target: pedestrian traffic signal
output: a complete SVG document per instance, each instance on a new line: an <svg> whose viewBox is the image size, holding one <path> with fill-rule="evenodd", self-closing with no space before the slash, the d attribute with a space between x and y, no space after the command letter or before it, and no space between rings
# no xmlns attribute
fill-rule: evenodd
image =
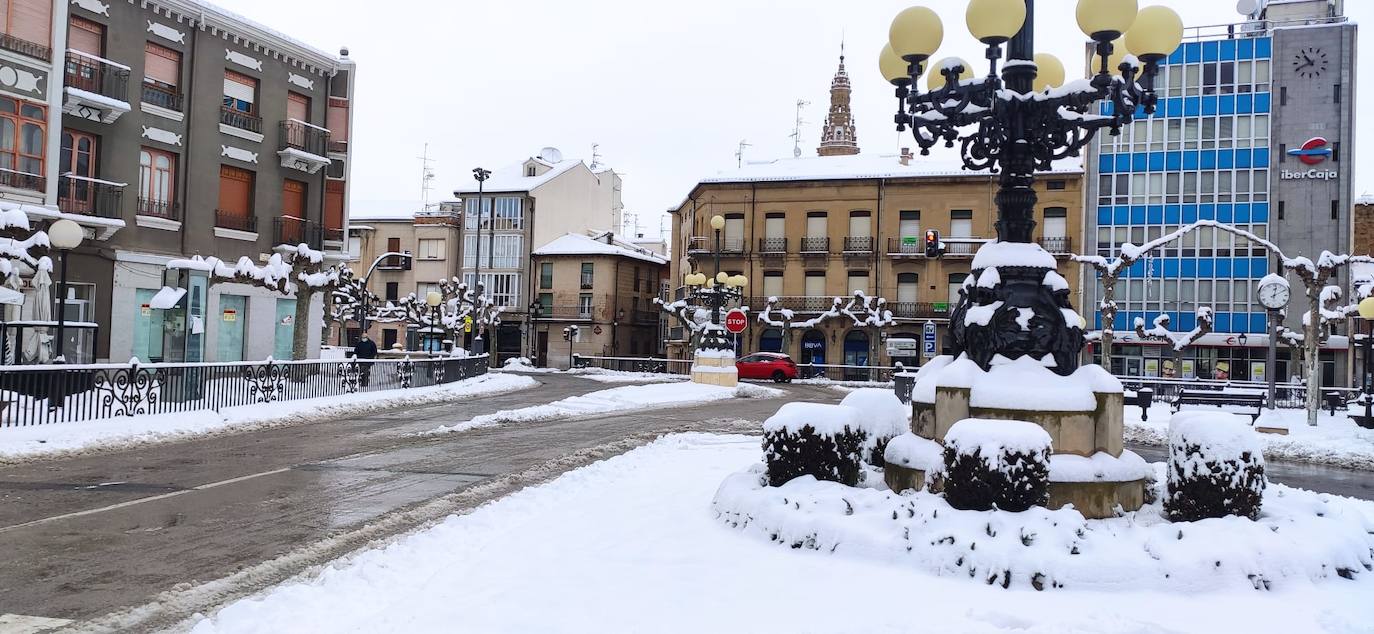
<svg viewBox="0 0 1374 634"><path fill-rule="evenodd" d="M941 256L941 248L940 235L937 230L926 230L924 244L926 257L935 258Z"/></svg>

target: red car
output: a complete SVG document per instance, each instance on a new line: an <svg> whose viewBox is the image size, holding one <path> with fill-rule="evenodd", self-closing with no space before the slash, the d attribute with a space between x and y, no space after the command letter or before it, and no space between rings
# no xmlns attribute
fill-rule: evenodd
<svg viewBox="0 0 1374 634"><path fill-rule="evenodd" d="M739 378L744 379L770 379L776 382L788 382L798 377L798 370L796 365L788 355L780 353L760 352L747 355L737 360L736 365Z"/></svg>

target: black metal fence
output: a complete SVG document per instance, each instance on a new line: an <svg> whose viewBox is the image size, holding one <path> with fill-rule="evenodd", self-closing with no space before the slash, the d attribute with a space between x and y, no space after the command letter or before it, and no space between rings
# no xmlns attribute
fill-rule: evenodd
<svg viewBox="0 0 1374 634"><path fill-rule="evenodd" d="M1134 392L1144 388L1152 389L1154 402L1174 403L1181 391L1226 391L1262 394L1268 396L1268 383L1247 381L1222 381L1198 379L1173 379L1118 376L1127 392ZM1307 387L1299 383L1277 383L1275 393L1275 407L1289 409L1303 409L1306 404ZM1322 401L1324 409L1342 407L1357 394L1359 388L1333 387L1322 387Z"/></svg>
<svg viewBox="0 0 1374 634"><path fill-rule="evenodd" d="M174 363L13 366L0 367L0 427L94 420L118 417L211 410L258 404L422 387L450 383L487 373L489 358L485 355L462 358L379 360L330 360L179 364Z"/></svg>

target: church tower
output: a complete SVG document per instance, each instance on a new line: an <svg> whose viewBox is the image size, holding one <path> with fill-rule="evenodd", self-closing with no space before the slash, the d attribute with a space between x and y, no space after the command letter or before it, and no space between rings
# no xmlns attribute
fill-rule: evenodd
<svg viewBox="0 0 1374 634"><path fill-rule="evenodd" d="M856 130L851 110L851 83L844 66L844 51L842 43L839 67L832 81L831 91L831 103L824 127L818 153L821 156L855 155L861 153L857 143Z"/></svg>

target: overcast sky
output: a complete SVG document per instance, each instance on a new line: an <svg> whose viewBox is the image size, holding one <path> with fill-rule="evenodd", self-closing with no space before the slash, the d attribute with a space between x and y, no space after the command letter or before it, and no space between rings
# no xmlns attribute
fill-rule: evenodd
<svg viewBox="0 0 1374 634"><path fill-rule="evenodd" d="M346 45L358 66L351 188L354 214L382 210L412 212L420 200L422 151L427 142L436 175L431 201L448 198L476 165L494 169L521 161L549 145L590 163L594 142L604 162L623 174L626 212L638 215L641 231L656 236L664 210L678 204L701 177L734 166L739 142L747 139L746 161L792 156L795 101L805 99L802 151L814 157L842 37L846 42L860 146L864 153L892 153L911 140L899 138L890 121L895 105L891 89L878 73L876 60L893 14L913 3L908 0L697 0L693 2L646 2L642 0L557 0L424 2L395 0L382 12L372 0L217 0L222 5L330 52ZM1070 69L1082 69L1082 37L1072 15L1077 0L1038 0L1037 49L1058 55ZM985 71L980 47L966 31L961 0L925 0L944 18L946 38L937 56L960 55ZM1141 0L1141 5L1165 4L1179 11L1188 27L1239 21L1234 0ZM1374 1L1349 0L1345 11L1356 23L1374 18ZM1370 104L1372 65L1359 71L1359 103ZM1374 183L1374 168L1367 159L1360 164L1357 183ZM1369 126L1362 127L1356 146L1370 146ZM1374 50L1367 31L1360 32L1360 50Z"/></svg>

